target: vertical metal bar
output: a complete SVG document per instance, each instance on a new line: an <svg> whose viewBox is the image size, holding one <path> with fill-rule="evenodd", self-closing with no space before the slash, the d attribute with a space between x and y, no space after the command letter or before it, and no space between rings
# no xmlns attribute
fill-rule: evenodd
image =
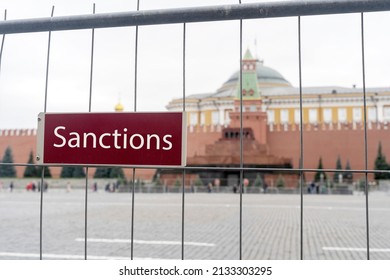
<svg viewBox="0 0 390 280"><path fill-rule="evenodd" d="M240 41L240 51L239 49L240 55L240 60L239 58L240 66L240 121L240 183L239 181L240 189L240 195L239 208L240 206L239 215L239 260L242 260L242 215L243 193L243 186L244 188L243 181L243 102L242 91L243 87L242 76L242 62L243 52L242 48L243 34L242 29L243 31L243 22L241 18L240 21L240 35L239 33ZM239 0L239 4L241 4L241 0Z"/></svg>
<svg viewBox="0 0 390 280"><path fill-rule="evenodd" d="M43 258L43 200L44 182L44 178L45 166L42 166L40 190L40 260L44 259ZM51 36L51 31L49 31L48 40L47 59L46 68L45 87L44 108L44 112L48 111L47 110L47 103L48 89L49 67L50 58ZM52 18L54 14L54 6L52 6L51 15Z"/></svg>
<svg viewBox="0 0 390 280"><path fill-rule="evenodd" d="M51 36L51 31L49 31L48 40L48 47L47 56L46 73L45 90L44 108L44 112L48 111L47 110L47 102L48 86L48 82L49 68L50 54ZM51 13L51 17L53 17L54 13L54 7L53 5Z"/></svg>
<svg viewBox="0 0 390 280"><path fill-rule="evenodd" d="M88 112L91 112L92 104L92 98L93 80L93 75L94 57L94 46L95 30L96 29L92 28L91 41L91 53L90 68L90 72L89 91L89 103ZM95 7L96 7L95 3L93 3L93 14L95 14Z"/></svg>
<svg viewBox="0 0 390 280"><path fill-rule="evenodd" d="M89 169L90 168L86 167L85 190L85 200L84 205L85 203L84 214L84 260L87 260L87 248L88 228L88 206L87 208L88 202L88 183Z"/></svg>
<svg viewBox="0 0 390 280"><path fill-rule="evenodd" d="M363 93L363 99L364 107L363 105L364 123L364 151L365 163L364 161L365 169L365 192L366 214L366 229L367 259L370 260L369 229L369 207L368 190L369 192L368 185L368 145L367 126L366 93L365 65L365 53L364 42L365 44L364 37L364 15L365 14L361 13L361 39L362 71Z"/></svg>
<svg viewBox="0 0 390 280"><path fill-rule="evenodd" d="M133 187L132 188L132 202L131 219L131 260L135 259L134 258L134 225L135 207L134 203L135 201L135 168L133 168L133 172L132 183Z"/></svg>
<svg viewBox="0 0 390 280"><path fill-rule="evenodd" d="M134 89L134 112L138 111L137 110L137 90L138 66L138 34L139 28L137 24L135 27L135 66ZM137 11L139 11L139 4L140 6L139 0L137 0Z"/></svg>
<svg viewBox="0 0 390 280"><path fill-rule="evenodd" d="M186 111L186 71L186 23L183 23L183 47L182 45L183 50L182 73L182 80L183 84L182 93L183 94L182 99L182 104L184 114Z"/></svg>
<svg viewBox="0 0 390 280"><path fill-rule="evenodd" d="M182 224L181 231L181 259L184 260L185 241L185 178L186 174L185 169L183 169L182 176L182 210L181 208L182 214L181 212L182 217L181 224Z"/></svg>
<svg viewBox="0 0 390 280"><path fill-rule="evenodd" d="M183 169L182 178L182 219L181 224L182 222L182 226L181 255L181 259L184 260L184 253L185 245L184 247L185 237L185 180L186 174L185 169ZM183 78L182 76L183 82L183 103L182 105L183 109L183 113L184 115L186 111L185 108L186 86L186 70L185 72L186 66L186 23L183 23L183 66L182 64L183 70L182 69L183 74Z"/></svg>
<svg viewBox="0 0 390 280"><path fill-rule="evenodd" d="M5 38L5 36L7 35L3 34L2 39L0 50L0 74L1 72L2 58L4 46ZM7 20L7 10L5 10L4 13L4 21Z"/></svg>
<svg viewBox="0 0 390 280"><path fill-rule="evenodd" d="M304 156L303 133L303 103L302 80L302 63L301 40L301 18L299 15L298 20L298 57L299 79L299 89L300 101L299 99L300 105L300 158L299 162L300 174L300 227L300 259L303 260L303 203L303 194L304 174L302 170L304 165Z"/></svg>
<svg viewBox="0 0 390 280"><path fill-rule="evenodd" d="M44 179L44 171L45 167L43 165L42 167L40 185L40 260L44 259L43 258L43 197Z"/></svg>
<svg viewBox="0 0 390 280"><path fill-rule="evenodd" d="M135 205L135 174L136 170L137 169L133 168L133 177L132 200L131 221L131 260L133 260L134 256L134 227ZM134 52L135 58L135 67L134 86L134 112L138 111L137 110L137 93L138 63L138 25L134 27L136 28L135 32L135 54ZM140 5L140 1L138 0L137 1L137 11L139 11Z"/></svg>
<svg viewBox="0 0 390 280"><path fill-rule="evenodd" d="M88 240L88 185L89 169L90 168L86 167L85 191L85 211L84 216L85 214L84 235L84 259L87 260L87 252L88 246L87 248L88 243L87 238ZM95 30L96 29L92 28L91 41L91 50L90 65L89 98L89 103L88 112L91 112L92 104L92 98L93 80L94 50L94 46ZM95 7L96 7L95 3L93 3L93 14L95 14Z"/></svg>
<svg viewBox="0 0 390 280"><path fill-rule="evenodd" d="M5 38L6 34L3 34L2 39L0 50L0 75L1 73L2 59L4 46L5 40ZM7 10L5 10L4 13L4 21L7 20Z"/></svg>

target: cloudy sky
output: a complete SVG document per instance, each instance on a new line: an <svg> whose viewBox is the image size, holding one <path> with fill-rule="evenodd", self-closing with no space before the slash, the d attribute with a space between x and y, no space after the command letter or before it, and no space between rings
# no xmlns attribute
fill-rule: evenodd
<svg viewBox="0 0 390 280"><path fill-rule="evenodd" d="M360 13L344 15L305 17L301 18L302 46L302 70L303 86L362 86ZM0 73L0 129L11 128L35 128L37 114L44 110L45 80L48 32L6 35ZM165 111L165 105L173 98L182 96L183 89L182 72L183 24L177 24L139 27L137 98L136 111ZM239 67L239 21L196 23L186 24L186 94L215 92ZM135 27L95 29L94 63L91 110L95 112L111 112L119 99L127 111L134 111ZM49 72L47 107L47 112L87 112L89 107L89 85L91 54L91 30L52 32ZM245 20L243 24L243 48L248 48L260 59L264 60L264 64L277 70L295 86L299 85L297 18ZM4 11L7 10L7 20L50 16L51 10L54 4L54 16L91 14L94 2L98 13L136 11L136 0L82 0L35 0L1 0L0 5L0 18L4 19ZM366 83L368 87L390 87L390 37L386 35L390 25L390 13L369 13L364 16L366 65ZM140 0L140 9L159 9L228 4L237 4L239 1L219 0ZM242 3L259 2L242 0Z"/></svg>

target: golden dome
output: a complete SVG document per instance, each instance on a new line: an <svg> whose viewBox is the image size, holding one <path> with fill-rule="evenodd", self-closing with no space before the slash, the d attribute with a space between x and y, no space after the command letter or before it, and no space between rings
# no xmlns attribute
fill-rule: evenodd
<svg viewBox="0 0 390 280"><path fill-rule="evenodd" d="M115 111L118 112L122 112L124 109L123 105L122 105L119 101L115 107Z"/></svg>

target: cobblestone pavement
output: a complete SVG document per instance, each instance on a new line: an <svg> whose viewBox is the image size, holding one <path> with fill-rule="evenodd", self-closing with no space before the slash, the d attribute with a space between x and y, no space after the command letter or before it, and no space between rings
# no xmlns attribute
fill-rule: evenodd
<svg viewBox="0 0 390 280"><path fill-rule="evenodd" d="M326 259L367 259L365 195L305 195L303 201L304 209L303 236L302 245L300 238L300 195L265 194L243 194L242 233L242 259L264 259L279 260L300 259L302 246L303 259L321 260ZM239 259L239 229L240 215L239 206L240 198L239 194L189 193L185 195L185 211L184 234L185 240L184 259ZM135 193L134 230L134 259L181 259L182 222L182 194L147 194ZM130 193L106 193L102 191L96 193L88 192L87 221L87 254L89 259L131 258L131 228L132 198ZM74 190L68 193L63 190L51 190L43 195L43 233L42 237L43 259L83 259L85 252L85 192L81 190ZM39 259L40 241L40 193L17 190L11 193L4 191L0 192L0 259ZM370 249L370 259L390 259L390 195L385 193L373 193L369 195Z"/></svg>

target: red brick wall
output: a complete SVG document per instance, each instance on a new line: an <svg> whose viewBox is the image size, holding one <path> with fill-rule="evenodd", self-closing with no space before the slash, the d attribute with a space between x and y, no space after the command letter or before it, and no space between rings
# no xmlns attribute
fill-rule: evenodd
<svg viewBox="0 0 390 280"><path fill-rule="evenodd" d="M206 145L213 144L221 138L222 134L222 127L202 126L197 126L188 129L187 136L187 157L191 157L195 155L204 155L205 151Z"/></svg>
<svg viewBox="0 0 390 280"><path fill-rule="evenodd" d="M0 161L3 157L6 149L9 145L12 150L14 163L25 164L28 162L29 154L32 150L35 156L36 148L36 136L32 130L2 130L0 136ZM24 172L25 166L17 166L16 169L18 177L22 177Z"/></svg>
<svg viewBox="0 0 390 280"><path fill-rule="evenodd" d="M336 167L337 156L339 155L344 169L348 159L352 169L364 169L364 131L361 126L341 126L333 125L332 129L328 126L320 127L308 126L304 128L303 138L304 150L304 168L317 168L320 156L322 157L323 167L332 169ZM281 157L292 158L293 167L297 168L298 166L300 151L300 135L298 127L268 127L267 135L269 154ZM26 131L13 132L11 137L10 130L5 134L4 129L0 134L0 159L4 154L5 150L9 145L12 149L15 163L26 164L31 150L35 155L36 144L36 137L34 134L28 135ZM207 144L212 144L221 138L221 127L199 127L201 126L190 129L187 135L187 156L190 157L196 154L203 155ZM378 127L375 123L368 131L368 169L373 170L379 142L382 142L382 149L389 162L390 159L390 128L383 124ZM154 173L154 169L140 169L136 171L136 178L146 179L150 178ZM50 167L53 177L58 177L60 172L61 168ZM25 167L23 166L16 167L18 177L22 177ZM132 177L132 169L125 169L125 173L130 180ZM314 174L307 174L307 179L310 180ZM356 173L354 179L360 178ZM92 175L95 171L91 170Z"/></svg>
<svg viewBox="0 0 390 280"><path fill-rule="evenodd" d="M351 169L365 169L365 155L364 146L365 140L364 131L360 125L354 127L351 125L339 127L335 125L332 130L328 127L317 128L311 127L306 127L303 134L304 168L317 168L321 156L324 168L335 169L337 158L339 155L344 169L348 159L350 163ZM268 142L271 154L278 156L289 157L293 159L293 165L295 168L299 167L300 145L300 133L298 129L293 130L292 127L287 127L286 131L283 127L274 127L273 131L268 131ZM367 131L368 155L368 170L374 169L374 163L377 153L379 142L382 142L382 150L389 160L390 158L390 130L386 127L382 125L378 129L376 125ZM355 174L354 179L365 176L362 174ZM315 174L308 174L310 179Z"/></svg>

